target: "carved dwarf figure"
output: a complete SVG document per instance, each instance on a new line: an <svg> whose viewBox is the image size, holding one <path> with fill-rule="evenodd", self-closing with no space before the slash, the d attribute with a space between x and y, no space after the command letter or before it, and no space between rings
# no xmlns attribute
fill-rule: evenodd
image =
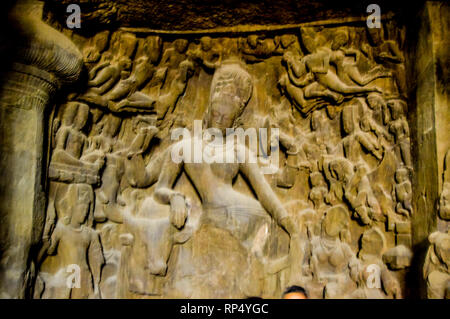
<svg viewBox="0 0 450 319"><path fill-rule="evenodd" d="M395 174L396 185L394 186L393 193L393 197L397 199L396 212L399 214L403 215L407 217L411 215L412 209L412 190L411 183L409 179L409 171L404 168L399 168Z"/></svg>

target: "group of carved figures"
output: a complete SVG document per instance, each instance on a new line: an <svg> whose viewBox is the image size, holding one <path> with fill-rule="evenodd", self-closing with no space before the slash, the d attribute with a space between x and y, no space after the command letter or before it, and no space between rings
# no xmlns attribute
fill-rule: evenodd
<svg viewBox="0 0 450 319"><path fill-rule="evenodd" d="M291 34L272 37L255 35L239 38L215 38L204 36L197 40L177 39L167 43L157 36L142 38L127 32L102 32L87 40L83 51L88 75L86 87L69 95L69 101L60 107L52 126L47 217L39 260L39 273L34 296L44 298L85 298L129 296L125 290L141 295L163 296L173 253L173 247L187 242L205 225L228 232L261 267L263 276L290 270L289 276L279 275L284 284L303 284L315 298L398 298L402 296L400 279L411 260L410 217L412 213L410 175L412 171L408 123L406 119L405 86L402 54L395 40L384 40L383 32L368 30L368 44L359 43L360 50L349 45L349 39L360 33L346 28L302 28L298 36ZM171 150L196 140L170 142L170 128L186 125L188 119L194 119L195 105L180 118L175 111L186 91L190 78L198 76L200 69L209 74L213 73L207 109L203 115L203 123L222 132L236 126L255 93L255 80L250 71L251 66L266 62L274 57L278 68L278 88L264 88L282 102L272 105L261 126L280 128L280 149L286 160L276 177L275 186L262 174L258 165L238 159L232 163L193 163L184 158L179 163L171 159ZM306 201L290 209L276 194L285 189L295 199L294 187L300 174L307 174ZM267 252L273 227L277 227L289 237L287 256L279 258L268 256ZM196 213L194 200L175 186L183 173L187 177L200 200L200 213ZM209 143L217 154L233 152L232 156L239 157L239 149L248 150L246 145L238 142L235 149ZM232 186L238 175L244 177L254 195L243 194ZM79 265L81 289L72 285L73 273L67 270L73 265ZM379 285L373 288L371 282L374 271L380 274ZM442 257L442 250L437 249L428 268ZM433 242L439 248L440 237L433 237ZM394 243L386 241L390 234L394 233ZM358 250L350 243L360 239ZM274 297L276 289L264 295Z"/></svg>

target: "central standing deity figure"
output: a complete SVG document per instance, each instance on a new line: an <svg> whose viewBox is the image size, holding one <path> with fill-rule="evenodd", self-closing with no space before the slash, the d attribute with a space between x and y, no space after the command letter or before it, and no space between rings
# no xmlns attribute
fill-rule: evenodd
<svg viewBox="0 0 450 319"><path fill-rule="evenodd" d="M172 221L177 228L183 227L187 217L187 200L183 194L174 190L174 184L180 174L184 171L192 182L199 195L202 204L203 212L201 224L206 224L227 231L240 242L243 246L256 255L261 254L261 249L255 249L254 243L261 232L261 228L267 227L271 221L270 215L291 237L296 232L296 228L291 218L264 177L257 163L249 161L248 158L242 158L242 154L251 155L249 150L245 144L237 139L234 143L234 147L230 147L229 143L217 143L201 140L203 148L215 148L213 152L234 158L234 162L218 163L193 163L184 153L179 163L174 162L169 151L155 190L155 198L163 204L170 204ZM253 89L252 79L248 72L236 61L226 61L214 72L210 93L209 105L204 117L204 124L209 128L217 129L225 137L227 133L227 128L235 128L239 118L250 100ZM243 174L256 195L257 199L239 192L233 188L233 182L239 173ZM171 147L179 147L178 143L194 143L195 136L188 140L184 139Z"/></svg>

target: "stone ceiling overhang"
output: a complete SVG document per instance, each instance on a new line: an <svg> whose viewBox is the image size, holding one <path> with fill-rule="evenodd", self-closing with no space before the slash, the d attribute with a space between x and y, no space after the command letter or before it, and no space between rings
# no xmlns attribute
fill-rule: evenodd
<svg viewBox="0 0 450 319"><path fill-rule="evenodd" d="M136 28L171 33L227 32L257 31L261 29L273 30L321 21L340 22L364 21L367 17L366 9L370 1L353 1L343 0L339 1L285 0L274 1L254 0L239 1L235 0L168 0L162 1L146 0L46 0L46 12L62 24L69 15L66 11L68 4L80 4L82 16L82 28L79 32L115 27ZM381 9L383 17L394 14L398 16L406 16L411 7L404 8L398 3L383 0L377 2Z"/></svg>

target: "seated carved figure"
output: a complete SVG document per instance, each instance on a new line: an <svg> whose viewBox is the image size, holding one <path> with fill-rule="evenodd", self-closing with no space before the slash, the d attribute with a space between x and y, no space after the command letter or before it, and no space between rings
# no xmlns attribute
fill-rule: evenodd
<svg viewBox="0 0 450 319"><path fill-rule="evenodd" d="M326 203L330 204L335 205L342 202L344 197L345 188L353 175L353 164L347 159L343 157L336 157L329 155L323 155L320 160L319 167L326 179L329 185L329 190L328 194L325 199Z"/></svg>
<svg viewBox="0 0 450 319"><path fill-rule="evenodd" d="M101 270L104 263L102 248L98 233L88 225L92 219L94 200L94 196L90 185L82 184L70 184L64 197L56 200L56 209L60 217L50 238L49 245L44 245L45 253L51 256L44 261L40 276L46 285L41 298L86 298L101 297L99 289ZM69 284L77 284L77 278L73 283L71 277L76 270L69 268L76 264L79 268L79 289Z"/></svg>
<svg viewBox="0 0 450 319"><path fill-rule="evenodd" d="M173 190L173 184L182 171L188 175L200 196L203 210L202 223L226 230L233 236L239 240L243 246L250 250L254 238L259 229L269 223L271 215L275 221L289 233L293 234L296 230L288 214L262 175L257 163L251 163L245 156L252 156L246 146L239 143L217 143L217 139L209 143L202 140L197 140L193 137L179 142L172 146L172 150L179 150L185 147L190 147L191 142L198 142L212 149L217 158L227 155L232 157L234 161L226 163L195 163L183 152L180 162L176 162L171 158L173 151L168 152L155 192L156 199L165 204L170 204L174 222L177 227L182 227L186 219L187 210L185 196L179 192ZM207 127L216 129L217 134L224 136L227 128L234 127L236 120L243 111L251 97L253 84L251 77L237 62L229 62L222 65L214 74L211 90L209 107L204 120ZM232 180L240 173L246 176L258 199L243 194L233 189Z"/></svg>
<svg viewBox="0 0 450 319"><path fill-rule="evenodd" d="M53 180L65 182L86 182L90 184L94 184L98 182L98 171L104 165L104 160L102 156L89 156L87 152L89 144L87 136L82 131L87 122L89 114L89 109L87 105L76 102L70 102L65 105L63 120L63 124L58 130L55 138L56 142L51 161L49 173L49 177Z"/></svg>

